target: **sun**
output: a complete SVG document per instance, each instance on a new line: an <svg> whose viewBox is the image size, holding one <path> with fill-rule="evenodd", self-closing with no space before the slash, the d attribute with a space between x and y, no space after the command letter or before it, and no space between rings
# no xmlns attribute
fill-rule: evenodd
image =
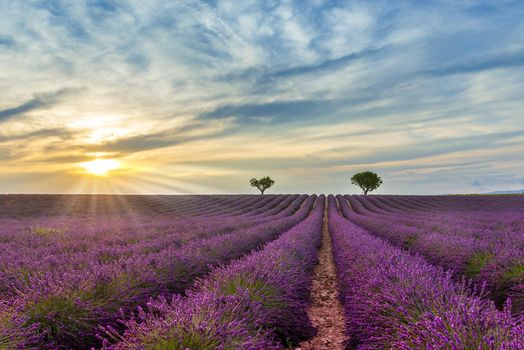
<svg viewBox="0 0 524 350"><path fill-rule="evenodd" d="M107 176L109 172L120 168L120 161L113 159L96 159L88 162L81 163L81 165L85 170L89 174L99 176Z"/></svg>

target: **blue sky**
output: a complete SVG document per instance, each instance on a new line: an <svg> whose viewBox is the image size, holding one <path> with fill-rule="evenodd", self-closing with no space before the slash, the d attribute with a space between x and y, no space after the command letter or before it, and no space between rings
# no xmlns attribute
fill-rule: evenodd
<svg viewBox="0 0 524 350"><path fill-rule="evenodd" d="M348 182L352 174L365 169L381 173L385 183L378 193L465 193L524 188L524 1L101 1L0 1L0 170L0 192L250 193L248 178L268 175L276 179L275 192L358 192ZM93 166L117 164L107 171L92 172Z"/></svg>

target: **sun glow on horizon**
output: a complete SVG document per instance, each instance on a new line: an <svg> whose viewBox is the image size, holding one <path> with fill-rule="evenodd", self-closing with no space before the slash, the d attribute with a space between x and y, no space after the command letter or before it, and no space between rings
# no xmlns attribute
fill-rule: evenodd
<svg viewBox="0 0 524 350"><path fill-rule="evenodd" d="M84 162L80 164L85 170L89 174L97 176L107 176L109 172L120 168L121 164L118 160L112 159L95 159L95 160Z"/></svg>

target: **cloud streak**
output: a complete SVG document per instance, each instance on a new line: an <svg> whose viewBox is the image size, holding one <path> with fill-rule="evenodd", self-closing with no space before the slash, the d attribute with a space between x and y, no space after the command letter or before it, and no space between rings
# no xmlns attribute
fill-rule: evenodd
<svg viewBox="0 0 524 350"><path fill-rule="evenodd" d="M72 133L68 130L63 128L49 128L47 129L41 129L29 132L22 133L18 134L14 134L4 135L0 134L0 143L15 141L27 141L31 139L37 138L58 137L64 139L72 137Z"/></svg>
<svg viewBox="0 0 524 350"><path fill-rule="evenodd" d="M481 57L471 61L452 65L440 67L424 71L421 73L435 76L444 76L456 74L464 74L481 72L494 69L520 67L524 66L524 51L518 51L518 52L499 55L491 57Z"/></svg>
<svg viewBox="0 0 524 350"><path fill-rule="evenodd" d="M301 121L306 121L310 119L317 118L328 109L337 108L335 104L330 103L331 101L300 100L296 101L279 101L255 104L223 105L211 111L200 114L198 119L205 120L235 118L236 122L244 125L277 124Z"/></svg>
<svg viewBox="0 0 524 350"><path fill-rule="evenodd" d="M21 115L34 110L43 109L49 108L59 103L62 98L75 92L79 89L65 88L62 89L48 93L41 93L36 95L31 99L15 107L2 110L0 110L0 122L1 122L16 116Z"/></svg>
<svg viewBox="0 0 524 350"><path fill-rule="evenodd" d="M476 181L494 191L508 182L484 181L482 175L512 179L524 166L518 158L523 146L524 74L524 3L510 0L501 5L477 1L457 2L362 2L318 1L240 2L231 0L209 1L75 1L55 0L42 2L10 2L0 5L3 18L0 30L0 89L2 96L0 115L0 165L14 174L4 186L13 189L18 175L47 172L41 169L48 166L55 170L53 181L42 180L42 191L55 191L62 170L64 183L73 183L76 163L97 157L116 157L127 163L140 162L161 174L166 171L196 173L194 188L212 188L235 192L244 192L243 178L255 171L274 172L283 191L320 192L347 190L347 173L369 167L382 171L386 180L384 192L466 192L478 189ZM83 86L81 90L63 86Z"/></svg>
<svg viewBox="0 0 524 350"><path fill-rule="evenodd" d="M8 48L12 48L16 46L16 42L15 41L12 37L0 35L0 49L1 47Z"/></svg>

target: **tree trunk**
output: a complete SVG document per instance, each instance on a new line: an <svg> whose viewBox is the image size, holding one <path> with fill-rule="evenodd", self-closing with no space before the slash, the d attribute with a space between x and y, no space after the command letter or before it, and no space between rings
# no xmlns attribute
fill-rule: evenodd
<svg viewBox="0 0 524 350"><path fill-rule="evenodd" d="M261 195L265 195L264 194L265 189L260 189L261 193Z"/></svg>
<svg viewBox="0 0 524 350"><path fill-rule="evenodd" d="M364 195L368 195L367 194L369 190L370 189L364 189Z"/></svg>

